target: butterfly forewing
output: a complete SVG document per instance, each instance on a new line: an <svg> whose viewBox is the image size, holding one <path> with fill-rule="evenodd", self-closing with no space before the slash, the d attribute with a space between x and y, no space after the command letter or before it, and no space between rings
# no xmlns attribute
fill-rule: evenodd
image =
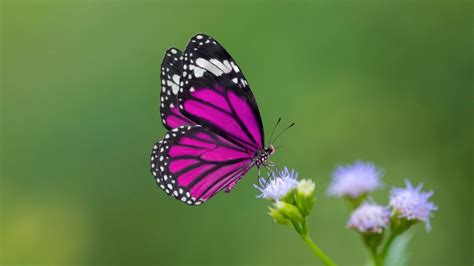
<svg viewBox="0 0 474 266"><path fill-rule="evenodd" d="M182 115L178 108L178 94L180 89L180 85L179 87L182 71L182 52L176 48L171 48L165 51L161 66L161 82L160 105L160 110L162 122L166 129L171 129L180 126L180 125L193 124L189 119Z"/></svg>
<svg viewBox="0 0 474 266"><path fill-rule="evenodd" d="M180 81L179 108L185 116L199 124L207 127L219 135L235 143L250 151L254 152L263 148L264 142L264 133L260 114L255 99L241 70L224 48L215 39L203 34L198 34L191 39L183 55L183 68Z"/></svg>

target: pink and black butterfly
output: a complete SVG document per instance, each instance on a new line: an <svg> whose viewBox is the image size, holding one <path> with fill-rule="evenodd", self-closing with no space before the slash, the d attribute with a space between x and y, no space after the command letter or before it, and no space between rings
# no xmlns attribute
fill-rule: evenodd
<svg viewBox="0 0 474 266"><path fill-rule="evenodd" d="M198 34L191 39L183 53L174 47L166 50L161 66L161 86L160 109L163 126L169 130L161 141L155 143L151 156L151 171L159 186L168 194L190 205L200 205L224 188L227 193L254 166L258 167L269 165L268 158L275 151L272 145L264 147L264 131L261 118L256 101L240 68L224 48L213 38L204 34Z"/></svg>

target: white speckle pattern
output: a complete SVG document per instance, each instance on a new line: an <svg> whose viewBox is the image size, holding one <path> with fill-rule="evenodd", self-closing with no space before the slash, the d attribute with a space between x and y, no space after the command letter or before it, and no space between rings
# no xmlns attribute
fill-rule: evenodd
<svg viewBox="0 0 474 266"><path fill-rule="evenodd" d="M170 128L167 124L166 118L173 113L172 109L178 100L177 94L180 88L180 83L182 67L181 51L175 48L171 48L166 51L161 66L161 84L160 111L161 116L163 124L166 128Z"/></svg>

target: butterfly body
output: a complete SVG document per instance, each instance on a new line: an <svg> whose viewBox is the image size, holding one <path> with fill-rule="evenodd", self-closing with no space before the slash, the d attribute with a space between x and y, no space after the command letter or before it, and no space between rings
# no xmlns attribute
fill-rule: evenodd
<svg viewBox="0 0 474 266"><path fill-rule="evenodd" d="M254 159L254 165L258 167L265 165L268 160L269 157L275 153L275 149L272 144L270 146L262 150L258 151L257 152Z"/></svg>
<svg viewBox="0 0 474 266"><path fill-rule="evenodd" d="M240 179L253 167L266 166L269 157L276 150L271 145L265 149L263 127L257 104L245 78L236 63L223 47L211 37L203 34L198 34L191 39L184 52L172 47L166 51L161 67L161 86L160 109L163 125L169 130L163 139L154 145L151 157L151 171L159 186L168 194L190 205L199 205L208 200L221 190L229 192Z"/></svg>

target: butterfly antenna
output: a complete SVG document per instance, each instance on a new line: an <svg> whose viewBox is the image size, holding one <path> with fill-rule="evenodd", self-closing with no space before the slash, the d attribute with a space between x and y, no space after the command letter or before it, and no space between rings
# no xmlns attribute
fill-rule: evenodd
<svg viewBox="0 0 474 266"><path fill-rule="evenodd" d="M273 147L275 148L273 149L278 150L282 148L286 148L288 146L282 145L277 145Z"/></svg>
<svg viewBox="0 0 474 266"><path fill-rule="evenodd" d="M284 129L277 135L273 141L272 145L273 144L275 144L276 140L284 133L289 129L295 125L295 123L291 123L289 126Z"/></svg>
<svg viewBox="0 0 474 266"><path fill-rule="evenodd" d="M281 120L281 116L277 121L273 128L269 139L269 143L272 143L272 141L271 141L276 129L279 124Z"/></svg>

